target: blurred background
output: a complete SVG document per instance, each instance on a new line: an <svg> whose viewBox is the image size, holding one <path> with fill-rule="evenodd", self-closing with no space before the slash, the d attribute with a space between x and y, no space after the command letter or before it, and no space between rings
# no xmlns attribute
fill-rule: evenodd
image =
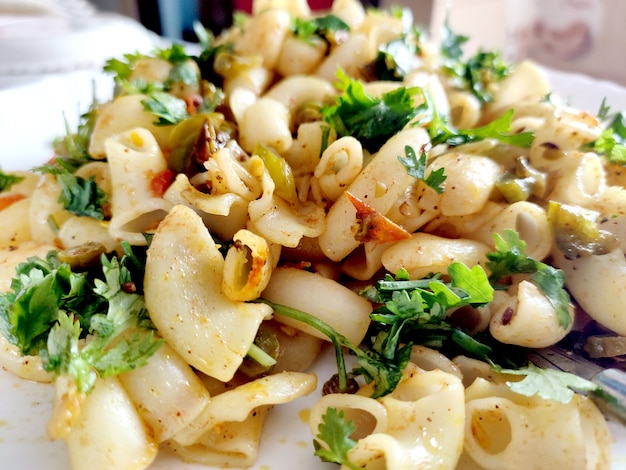
<svg viewBox="0 0 626 470"><path fill-rule="evenodd" d="M377 7L404 6L412 9L416 23L434 30L440 26L447 15L450 26L456 32L471 37L465 51L480 49L500 49L508 60L518 60L529 57L556 69L579 72L598 78L604 78L626 85L626 63L623 56L626 43L626 1L619 0L362 0L365 5ZM166 37L191 38L191 24L198 17L207 28L218 31L231 24L233 10L250 11L252 0L218 1L214 0L93 0L99 8L124 12L135 17L150 29ZM327 9L333 0L308 0L312 9Z"/></svg>
<svg viewBox="0 0 626 470"><path fill-rule="evenodd" d="M430 30L433 36L437 36L446 17L453 31L471 38L464 48L468 54L480 49L499 49L507 60L516 61L529 57L553 69L578 72L597 78L602 78L626 85L626 64L624 60L626 45L626 0L361 0L365 6L378 7L405 6L412 10L415 23ZM251 11L252 0L90 0L0 0L0 73L11 64L27 58L52 58L63 61L62 49L67 45L59 45L59 51L39 51L39 57L31 47L24 51L25 42L11 44L9 40L31 34L42 36L45 32L48 42L57 39L51 34L62 32L64 27L59 17L48 16L44 21L24 22L15 15L30 11L52 10L53 6L71 11L72 29L77 25L76 17L86 11L85 5L99 12L115 14L131 19L159 37L194 41L193 22L198 19L206 27L217 33L232 24L233 11ZM313 10L323 10L330 7L332 0L307 0ZM71 49L77 51L79 42L86 48L88 40L96 40L93 36L72 40ZM123 37L121 33L116 38L120 44ZM43 43L49 50L52 45Z"/></svg>

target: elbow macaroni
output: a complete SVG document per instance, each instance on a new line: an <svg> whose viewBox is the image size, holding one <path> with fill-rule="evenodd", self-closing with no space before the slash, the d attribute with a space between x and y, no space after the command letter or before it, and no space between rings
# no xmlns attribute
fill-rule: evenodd
<svg viewBox="0 0 626 470"><path fill-rule="evenodd" d="M75 175L94 179L109 198L110 214L104 222L72 214L58 201L62 188L53 175L32 176L1 195L11 200L0 211L0 281L5 292L17 264L25 258L98 240L110 251L120 251L122 241L149 246L144 283L145 302L152 321L164 344L145 366L114 378L99 378L95 389L50 435L66 439L74 468L90 468L103 461L102 448L85 443L102 440L111 449L106 458L117 468L147 468L161 445L187 460L215 466L251 466L257 457L263 423L271 407L311 393L318 387L316 375L301 371L313 363L325 337L307 325L275 314L260 298L311 313L357 345L367 336L373 305L354 289L384 272L408 271L411 280L445 271L452 262L483 266L494 247L493 234L514 228L525 242L529 257L548 261L565 272L567 288L594 320L625 336L626 235L624 179L597 154L579 148L601 136L601 123L589 114L543 101L550 88L537 66L525 61L494 89L493 101L486 105L436 69L436 56L426 48L403 81L378 80L363 84L366 92L375 97L404 86L425 89L444 120L465 129L481 126L513 109L512 132L534 131L531 148L507 146L490 139L449 148L433 145L417 117L370 154L355 136L339 136L319 115L300 123L300 111L309 104L315 110L339 96L334 84L338 68L358 78L384 45L406 34L401 18L365 10L357 0L335 0L329 12L348 23L351 31L333 41L316 37L307 42L293 33L293 17L313 18L306 1L255 0L251 17L216 41L232 41L233 49L217 59L224 70L222 88L233 128L228 143L194 162L198 168L174 175L160 193L153 183L173 168L171 126L160 126L142 104L144 94L121 94L99 108L88 151L95 160L79 169ZM610 444L606 424L590 400L578 397L566 406L516 395L477 365L470 373L469 358L449 359L424 347L415 347L397 390L386 396L371 400L369 383L353 395L333 393L322 397L311 409L309 425L315 435L327 408L336 407L357 423L350 460L363 468L509 469L566 466L588 470L606 468ZM515 276L508 290L496 292L493 303L475 310L474 332L487 330L499 342L529 347L548 347L570 332L559 325L555 308L527 276ZM591 210L618 239L620 248L607 254L568 259L556 249L547 206L551 200ZM521 156L547 176L547 194L508 203L497 184ZM285 339L276 370L254 379L244 377L242 365L269 323ZM404 240L362 241L357 235L364 222L345 191L411 235ZM0 365L23 378L44 382L53 380L36 357L20 357L17 348L0 335ZM446 177L441 194L407 172L401 161L407 145L427 157L426 175L443 168ZM272 149L292 178L296 196L285 198L274 167L253 152L259 143ZM168 61L141 59L133 76L166 85L174 68ZM185 101L189 112L203 84L178 84L172 94ZM63 382L55 383L59 414L70 410ZM416 97L414 106L423 105L424 95Z"/></svg>

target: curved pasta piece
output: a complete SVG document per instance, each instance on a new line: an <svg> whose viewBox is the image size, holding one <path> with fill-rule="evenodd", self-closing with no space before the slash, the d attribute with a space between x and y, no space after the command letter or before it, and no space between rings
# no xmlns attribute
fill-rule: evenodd
<svg viewBox="0 0 626 470"><path fill-rule="evenodd" d="M531 61L523 61L516 65L511 74L502 81L494 92L491 107L500 110L506 110L517 104L529 101L532 102L541 102L550 91L550 85L545 74L536 64Z"/></svg>
<svg viewBox="0 0 626 470"><path fill-rule="evenodd" d="M106 141L117 135L136 128L142 128L147 130L154 136L160 147L164 148L168 141L171 126L158 126L154 124L157 120L156 116L144 108L142 102L149 96L139 94L121 95L110 102L104 104L99 108L98 115L92 134L89 147L89 155L96 159L105 159L107 156Z"/></svg>
<svg viewBox="0 0 626 470"><path fill-rule="evenodd" d="M446 179L441 185L446 189L439 196L438 203L443 216L458 216L476 213L485 205L495 186L496 181L503 171L495 161L488 157L456 153L448 153L435 158L427 170L431 172L444 168Z"/></svg>
<svg viewBox="0 0 626 470"><path fill-rule="evenodd" d="M339 197L361 172L363 165L363 150L359 141L353 137L345 135L328 146L324 151L314 171L314 176L317 180L323 194L331 201L335 201Z"/></svg>
<svg viewBox="0 0 626 470"><path fill-rule="evenodd" d="M293 142L290 126L291 120L289 109L285 104L271 97L264 96L260 98L253 103L245 110L239 123L239 142L242 148L251 154L258 143L271 147L279 153L282 153L289 149ZM258 118L262 115L262 119Z"/></svg>
<svg viewBox="0 0 626 470"><path fill-rule="evenodd" d="M145 365L123 374L119 374L119 379L144 422L149 426L156 442L163 442L171 437L195 420L210 400L209 392L191 367L165 342L148 360Z"/></svg>
<svg viewBox="0 0 626 470"><path fill-rule="evenodd" d="M427 219L428 214L433 216L432 220L428 220L426 224L422 227L421 231L435 234L449 238L457 238L462 237L476 240L475 233L489 221L493 217L503 210L503 207L507 207L505 204L492 201L487 201L481 210L475 213L456 216L445 216L429 211L424 211L421 218L417 218L416 222ZM491 245L493 241L488 238L486 241L481 239L477 240L489 245ZM439 208L436 202L433 208ZM430 187L428 193L434 192Z"/></svg>
<svg viewBox="0 0 626 470"><path fill-rule="evenodd" d="M145 302L153 322L167 343L191 365L206 374L223 381L231 380L255 338L260 322L271 313L271 309L265 304L250 304L229 300L221 290L224 259L199 216L192 209L177 204L159 226L148 250L145 274Z"/></svg>
<svg viewBox="0 0 626 470"><path fill-rule="evenodd" d="M363 339L370 322L369 315L372 311L372 307L369 301L339 283L311 272L289 267L278 267L273 272L268 285L262 293L262 297L274 303L298 309L313 315L328 324L355 344L359 344ZM277 315L276 320L305 332L313 336L327 340L328 338L315 329L300 322Z"/></svg>
<svg viewBox="0 0 626 470"><path fill-rule="evenodd" d="M273 72L266 67L263 66L260 58L256 57L254 58L245 58L249 62L244 69L235 74L228 74L224 77L223 90L236 122L240 122L247 108L252 105L263 92L271 83L273 76Z"/></svg>
<svg viewBox="0 0 626 470"><path fill-rule="evenodd" d="M493 337L502 343L534 348L548 347L563 339L570 330L573 323L574 312L573 307L568 308L571 319L569 328L564 328L559 324L558 315L554 307L536 285L523 279L517 286L516 292L508 295L498 291L498 295L489 306L493 313L490 321L489 330Z"/></svg>
<svg viewBox="0 0 626 470"><path fill-rule="evenodd" d="M360 23L356 32L363 33L368 36L370 43L370 55L375 57L381 47L392 41L401 37L404 32L405 27L401 18L391 15L384 15L386 14L376 15L366 14L364 20Z"/></svg>
<svg viewBox="0 0 626 470"><path fill-rule="evenodd" d="M183 204L194 209L202 218L204 223L211 232L216 234L221 240L230 240L238 230L245 228L248 218L248 201L240 195L230 192L219 194L207 194L200 191L193 186L186 175L179 173L162 197L173 205Z"/></svg>
<svg viewBox="0 0 626 470"><path fill-rule="evenodd" d="M59 227L63 222L69 218L71 214L66 210L58 200L61 192L61 189L56 179L53 175L47 174L41 177L36 188L35 188L30 197L30 204L28 216L32 240L40 244L54 244L56 235L50 223L51 219Z"/></svg>
<svg viewBox="0 0 626 470"><path fill-rule="evenodd" d="M312 72L322 61L328 49L327 43L321 39L312 38L308 41L304 41L300 38L288 34L284 39L276 65L276 72L284 77L307 74Z"/></svg>
<svg viewBox="0 0 626 470"><path fill-rule="evenodd" d="M112 188L111 207L112 216L110 221L109 230L112 237L119 240L127 240L132 244L142 245L146 243L143 233L154 230L172 206L169 202L164 200L161 196L154 193L151 187L151 180L159 173L167 169L167 163L153 135L146 129L137 128L126 132L106 141L105 146L111 173Z"/></svg>
<svg viewBox="0 0 626 470"><path fill-rule="evenodd" d="M456 128L463 129L470 129L478 126L481 118L481 104L477 97L469 92L454 89L447 92L450 109L451 122Z"/></svg>
<svg viewBox="0 0 626 470"><path fill-rule="evenodd" d="M575 204L585 208L592 208L603 205L599 204L600 199L607 188L603 161L603 157L593 153L570 152L566 158L567 162L561 167L558 173L558 178L555 182L553 189L547 199L549 199L571 204Z"/></svg>
<svg viewBox="0 0 626 470"><path fill-rule="evenodd" d="M421 232L416 232L407 240L400 241L387 248L383 254L381 260L384 267L391 273L395 273L401 268L406 269L412 279L419 279L431 273L446 272L449 264L455 261L462 262L470 267L479 264L483 264L486 259L485 255L489 250L488 246L476 241L467 239L450 239Z"/></svg>
<svg viewBox="0 0 626 470"><path fill-rule="evenodd" d="M421 369L426 370L432 370L436 369L453 375L462 380L464 378L460 368L449 358L442 353L435 349L432 349L423 345L414 345L411 350L410 362L416 365Z"/></svg>
<svg viewBox="0 0 626 470"><path fill-rule="evenodd" d="M259 298L269 281L274 264L270 247L265 239L245 229L237 232L233 238L233 244L229 249L225 258L222 288L224 294L232 300L239 301L249 301Z"/></svg>
<svg viewBox="0 0 626 470"><path fill-rule="evenodd" d="M318 428L323 419L324 415L330 407L344 412L344 420L350 420L355 423L356 428L352 434L353 438L363 438L372 433L381 434L385 433L389 426L389 421L388 410L379 400L373 399L363 394L331 393L322 396L315 404L312 408L309 415L309 424L311 432L315 436L318 432Z"/></svg>
<svg viewBox="0 0 626 470"><path fill-rule="evenodd" d="M81 407L81 413L66 439L72 468L76 470L109 470L113 468L122 468L132 470L139 470L147 468L156 456L158 448L123 388L115 376L104 379L98 379L94 388L86 398Z"/></svg>
<svg viewBox="0 0 626 470"><path fill-rule="evenodd" d="M207 171L197 175L192 179L193 184L203 183L210 187L212 195L226 194L233 193L248 201L256 199L261 195L262 189L261 178L263 170L262 160L258 157L254 156L246 161L239 161L233 151L228 148L222 148L203 164Z"/></svg>
<svg viewBox="0 0 626 470"><path fill-rule="evenodd" d="M562 468L586 470L605 468L609 467L611 439L607 426L598 409L586 398L576 393L570 403L564 404L535 397L527 397L513 393L506 384L493 384L478 378L466 391L465 452L485 470L510 470L522 468Z"/></svg>
<svg viewBox="0 0 626 470"><path fill-rule="evenodd" d="M0 211L0 225L3 229L0 232L0 249L18 246L32 239L29 217L31 210L31 198L26 198L18 200Z"/></svg>
<svg viewBox="0 0 626 470"><path fill-rule="evenodd" d="M328 125L321 121L307 122L298 125L297 134L289 150L283 155L293 172L299 202L305 202L309 197L312 175L319 161L320 156L322 152L323 134L326 129L328 132L328 144L332 144L336 137L334 132ZM314 194L312 198L321 204L321 197L316 199Z"/></svg>
<svg viewBox="0 0 626 470"><path fill-rule="evenodd" d="M228 421L220 423L214 432L207 432L195 443L188 445L182 445L173 440L165 441L164 446L184 461L190 463L198 463L213 468L247 468L253 465L257 459L260 441L262 436L263 426L269 407L265 406L259 406L242 421Z"/></svg>
<svg viewBox="0 0 626 470"><path fill-rule="evenodd" d="M623 309L626 304L626 262L622 250L616 250L604 255L591 255L572 260L567 259L557 250L553 250L553 264L565 273L565 285L572 295L580 305L592 318L619 335L626 335L626 318L623 314Z"/></svg>
<svg viewBox="0 0 626 470"><path fill-rule="evenodd" d="M579 148L584 144L594 141L599 137L602 130L597 119L588 113L564 107L556 109L547 115L544 124L537 130L529 151L529 161L532 166L540 171L547 170L555 171L562 165L570 165L568 158L562 158L568 152L579 152Z"/></svg>
<svg viewBox="0 0 626 470"><path fill-rule="evenodd" d="M262 197L249 203L248 210L250 218L249 229L263 236L270 242L293 248L297 246L303 237L314 238L318 236L324 231L325 225L324 212L323 208L311 202L303 203L293 206L274 194L275 184L266 169L262 177L263 189Z"/></svg>
<svg viewBox="0 0 626 470"><path fill-rule="evenodd" d="M326 102L329 98L334 97L337 93L331 82L314 76L297 75L289 77L283 79L271 87L264 95L281 103L287 108L292 117L300 106L310 101L316 102L320 104ZM297 39L301 42L304 41Z"/></svg>
<svg viewBox="0 0 626 470"><path fill-rule="evenodd" d="M494 246L493 233L503 233L506 228L517 231L520 237L526 244L526 251L527 255L537 260L542 260L547 257L552 247L552 235L546 210L534 203L525 201L519 201L505 207L494 216L470 232L465 232L469 238L476 239L489 246Z"/></svg>
<svg viewBox="0 0 626 470"><path fill-rule="evenodd" d="M0 292L4 293L10 290L11 286L11 280L15 275L17 266L25 260L31 257L37 257L45 259L48 252L58 249L54 244L41 244L30 241L28 241L16 247L0 248Z"/></svg>
<svg viewBox="0 0 626 470"><path fill-rule="evenodd" d="M397 388L391 393L376 400L357 395L333 394L324 396L313 408L309 422L312 432L316 434L322 416L328 407L334 407L344 412L358 427L356 431L357 443L348 455L351 461L360 468L385 468L390 470L407 469L454 469L463 449L463 433L462 424L465 419L464 389L459 377L439 370L422 371L413 364L409 363Z"/></svg>
<svg viewBox="0 0 626 470"><path fill-rule="evenodd" d="M341 264L341 271L354 279L366 281L370 279L383 267L382 260L382 256L386 249L394 243L365 242L362 246L353 251L345 258Z"/></svg>
<svg viewBox="0 0 626 470"><path fill-rule="evenodd" d="M360 33L355 33L350 35L347 40L332 50L330 54L326 57L315 71L314 74L331 83L335 80L337 69L340 68L350 77L358 77L360 68L369 62L374 58L370 56L370 44L367 35Z"/></svg>
<svg viewBox="0 0 626 470"><path fill-rule="evenodd" d="M280 8L263 8L252 18L247 23L242 35L235 43L235 51L238 55L245 56L257 56L262 58L263 66L269 69L273 69L277 63L283 41L291 25L291 19L288 11Z"/></svg>
<svg viewBox="0 0 626 470"><path fill-rule="evenodd" d="M182 445L191 445L197 442L202 442L204 435L221 432L220 425L231 422L243 422L259 407L288 403L298 398L314 391L317 385L317 380L314 374L299 372L291 372L287 371L262 377L213 396L210 401L195 421L173 437L174 441Z"/></svg>
<svg viewBox="0 0 626 470"><path fill-rule="evenodd" d="M18 347L7 340L4 334L0 334L0 366L4 369L20 378L37 382L46 383L52 382L53 378L52 374L46 371L43 367L41 356L22 355Z"/></svg>
<svg viewBox="0 0 626 470"><path fill-rule="evenodd" d="M347 24L348 24L351 30L357 29L366 17L366 13L362 3L355 0L334 0L331 6L331 13L343 20Z"/></svg>
<svg viewBox="0 0 626 470"><path fill-rule="evenodd" d="M105 246L107 251L114 251L120 249L120 242L111 236L108 223L87 217L71 216L59 227L58 236L61 246L65 249L77 246L89 242L98 242Z"/></svg>
<svg viewBox="0 0 626 470"><path fill-rule="evenodd" d="M409 144L419 153L420 149L429 143L428 134L422 128L407 128L394 136L385 143L374 157L347 189L355 196L364 201L381 214L385 215L404 192L406 187L412 183L413 179L399 160L398 156L404 155L404 147ZM331 207L326 218L326 231L318 237L320 246L328 258L334 261L340 261L361 243L356 239L353 230L357 223L355 208L345 195L341 195Z"/></svg>

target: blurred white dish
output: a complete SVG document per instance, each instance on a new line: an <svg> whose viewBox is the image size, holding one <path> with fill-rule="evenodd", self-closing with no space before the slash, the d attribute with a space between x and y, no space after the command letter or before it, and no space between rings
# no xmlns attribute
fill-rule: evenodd
<svg viewBox="0 0 626 470"><path fill-rule="evenodd" d="M135 51L150 53L158 42L158 37L132 18L112 13L98 13L91 15L80 15L77 19L61 15L0 15L0 76L19 77L71 71L79 69L100 68L108 58Z"/></svg>
<svg viewBox="0 0 626 470"><path fill-rule="evenodd" d="M64 133L63 112L72 125L89 104L92 96L92 80L100 99L109 98L112 88L111 78L94 71L81 71L68 74L57 74L13 88L0 90L0 127L3 131L3 137L0 141L0 166L4 169L27 169L52 157L50 146L53 138ZM51 410L52 390L50 386L23 381L0 369L0 460L2 468L19 468L25 470L68 470L70 466L64 442L51 442L46 438L45 427ZM323 463L313 456L312 439L306 421L307 411L320 396L320 390L291 404L278 406L270 413L264 431L258 460L253 469L275 470L301 468L322 470L339 469L336 465ZM555 93L572 105L591 112L597 111L603 98L612 109L626 109L626 89L606 82L595 81L583 76L547 71ZM616 423L609 423L615 440L613 470L626 468L626 428ZM150 470L208 470L205 466L186 464L169 454L161 453ZM314 367L321 387L334 371L334 356L327 350Z"/></svg>

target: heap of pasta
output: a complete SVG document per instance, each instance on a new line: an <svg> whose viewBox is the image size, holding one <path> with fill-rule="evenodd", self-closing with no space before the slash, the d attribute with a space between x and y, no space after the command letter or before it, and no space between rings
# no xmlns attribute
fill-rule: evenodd
<svg viewBox="0 0 626 470"><path fill-rule="evenodd" d="M105 70L115 74L115 97L85 113L79 131L58 144L56 159L34 171L4 175L9 182L0 197L2 296L0 303L2 366L23 378L54 382L56 398L47 433L67 441L73 468L147 468L163 446L187 461L213 466L248 467L255 463L265 415L271 407L317 391L318 379L309 369L328 340L337 349L338 373L309 415L317 455L348 468L455 468L508 469L565 466L572 469L609 469L611 441L606 422L591 400L577 393L560 400L522 393L513 386L524 377L506 368L493 344L530 348L549 346L564 338L574 325L573 298L594 320L619 335L626 335L623 303L626 193L620 165L609 161L611 132L604 118L555 104L542 72L530 62L506 67L494 53L481 52L467 61L455 50L461 41L446 30L441 47L431 44L405 11L366 10L356 0L336 0L328 12L312 12L305 1L256 0L251 15L239 15L234 26L216 38L198 27L202 52L194 57L177 44L150 57L132 54L109 62ZM335 429L351 445L338 451L326 437ZM359 367L347 373L343 351L356 355Z"/></svg>

